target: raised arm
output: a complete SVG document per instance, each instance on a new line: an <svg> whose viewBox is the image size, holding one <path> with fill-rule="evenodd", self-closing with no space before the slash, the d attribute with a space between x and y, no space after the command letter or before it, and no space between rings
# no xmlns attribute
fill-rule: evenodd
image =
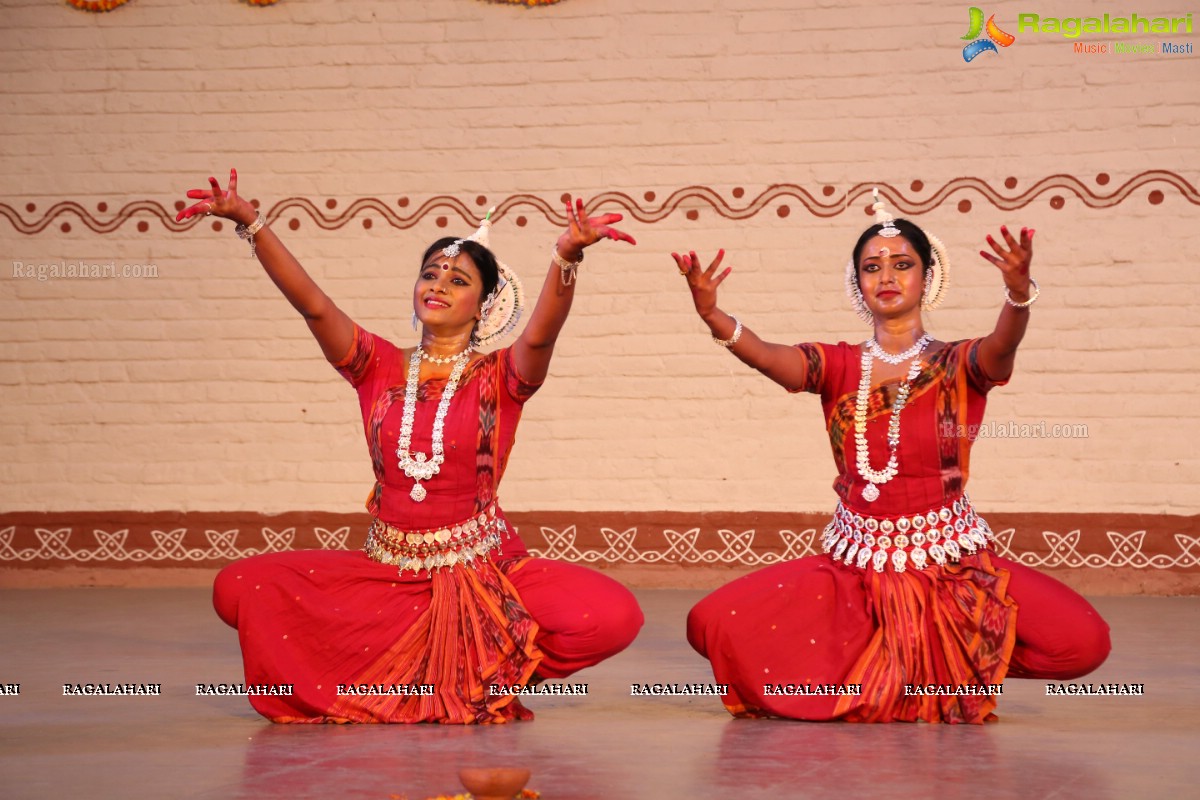
<svg viewBox="0 0 1200 800"><path fill-rule="evenodd" d="M1002 246L988 234L987 241L997 255L980 250L980 255L1001 269L1006 290L1006 298L994 330L982 340L978 350L980 366L988 377L997 382L1007 381L1014 369L1017 349L1025 334L1030 315L1030 307L1037 296L1037 289L1029 275L1032 256L1032 240L1035 230L1022 228L1019 242L1013 238L1007 228L1002 226L1001 232L1007 246Z"/></svg>
<svg viewBox="0 0 1200 800"><path fill-rule="evenodd" d="M741 361L790 391L806 389L805 380L808 373L808 364L803 354L796 347L764 341L733 317L717 307L717 288L733 270L731 266L717 273L725 254L722 248L708 268L704 270L694 250L686 255L672 253L680 274L686 277L697 313L708 326L714 338L721 344L727 344L732 353Z"/></svg>
<svg viewBox="0 0 1200 800"><path fill-rule="evenodd" d="M353 323L316 284L269 226L264 225L253 236L253 252L270 278L296 310L303 316L327 359L332 363L339 362L348 352L353 342ZM177 221L201 214L219 216L248 227L258 219L259 213L252 205L237 194L237 170L231 170L227 189L223 190L215 178L209 177L210 188L189 190L186 197L200 201L178 213Z"/></svg>
<svg viewBox="0 0 1200 800"><path fill-rule="evenodd" d="M608 239L636 244L634 238L610 226L622 220L621 214L606 214L591 218L586 216L582 199L577 199L573 205L568 197L566 204L568 227L556 243L555 256L552 260L536 305L523 332L514 344L511 351L515 366L524 380L534 384L542 383L547 374L555 343L570 311L575 290L575 271L582 260L584 249L602 239Z"/></svg>

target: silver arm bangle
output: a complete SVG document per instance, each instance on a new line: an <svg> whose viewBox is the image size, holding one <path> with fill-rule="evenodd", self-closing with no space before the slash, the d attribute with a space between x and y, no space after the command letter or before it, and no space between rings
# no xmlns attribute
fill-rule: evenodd
<svg viewBox="0 0 1200 800"><path fill-rule="evenodd" d="M239 224L235 227L235 231L238 237L249 242L250 248L250 255L253 259L256 253L256 248L254 240L254 235L260 231L267 224L264 215L259 211L256 218L250 225L245 225Z"/></svg>
<svg viewBox="0 0 1200 800"><path fill-rule="evenodd" d="M561 257L558 252L556 246L552 248L552 261L560 268L562 284L565 286L571 285L576 279L578 267L584 259L584 253L580 253L578 261L571 262Z"/></svg>
<svg viewBox="0 0 1200 800"><path fill-rule="evenodd" d="M1029 278L1033 291L1029 299L1023 302L1017 302L1012 299L1007 285L1004 291L1007 304L1017 309L1028 308L1040 297L1040 290L1035 279Z"/></svg>
<svg viewBox="0 0 1200 800"><path fill-rule="evenodd" d="M741 321L731 315L735 323L735 328L731 337L726 340L719 339L714 334L713 341L720 346L729 349L739 340L743 330L743 326Z"/></svg>

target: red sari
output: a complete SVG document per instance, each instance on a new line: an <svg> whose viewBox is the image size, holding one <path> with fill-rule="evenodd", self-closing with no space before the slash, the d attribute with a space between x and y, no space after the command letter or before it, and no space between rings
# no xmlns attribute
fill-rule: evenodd
<svg viewBox="0 0 1200 800"><path fill-rule="evenodd" d="M437 531L494 511L509 533L497 548L465 564L416 573L370 559L364 552L314 550L262 555L230 564L216 578L213 601L220 617L239 631L247 686L289 684L293 693L250 696L255 709L274 722L403 722L496 723L533 717L514 695L492 694L491 687L522 686L534 679L565 676L619 652L631 642L643 622L637 603L625 587L591 570L530 556L495 504L496 492L511 450L523 406L538 388L519 377L507 348L470 363L449 406L443 433L445 460L438 475L423 484L429 495L419 504L409 497L414 482L402 473L395 455L403 409L407 361L391 343L356 327L352 350L336 368L357 390L376 481L367 505L375 519L407 531ZM410 450L430 453L434 417L445 379L420 384ZM388 689L364 694L364 686Z"/></svg>
<svg viewBox="0 0 1200 800"><path fill-rule="evenodd" d="M791 561L754 572L715 591L694 607L688 619L689 642L712 663L717 682L731 685L724 704L736 716L779 716L805 720L981 722L994 718L998 690L1007 675L1064 678L1088 673L1102 662L1109 651L1107 625L1085 600L1058 582L968 542L960 558L897 569L888 560L862 565L840 551ZM883 485L874 503L861 498L866 482L858 475L853 430L861 353L858 345L799 344L809 367L804 390L820 394L838 475L833 486L847 515L907 520L964 503L971 445L983 417L987 394L995 385L978 366L978 340L950 343L927 355L902 412L897 476ZM886 462L886 435L899 380L871 386L866 437L873 467ZM1029 625L1019 624L1018 608L1036 617Z"/></svg>

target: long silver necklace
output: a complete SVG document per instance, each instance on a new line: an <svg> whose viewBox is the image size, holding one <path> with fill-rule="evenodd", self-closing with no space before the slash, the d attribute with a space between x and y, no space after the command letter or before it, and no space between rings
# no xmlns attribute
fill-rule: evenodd
<svg viewBox="0 0 1200 800"><path fill-rule="evenodd" d="M419 345L411 356L406 382L402 422L396 454L399 460L399 466L406 476L415 480L410 496L414 502L422 502L428 494L420 481L427 481L439 473L444 459L443 438L444 424L450 403L468 363L471 347L452 358L454 365L438 405L432 432L431 457L422 452L410 453L420 366L425 354Z"/></svg>
<svg viewBox="0 0 1200 800"><path fill-rule="evenodd" d="M863 349L861 363L861 376L857 394L854 424L855 432L856 464L859 474L867 483L861 493L866 502L874 502L880 495L878 486L886 483L896 476L898 463L897 451L900 435L900 415L907 401L912 383L920 372L922 365L919 357L932 338L927 332L909 350L895 356L885 353L872 338ZM886 467L880 471L870 467L868 447L865 435L867 414L874 358L878 355L881 359L892 364L899 364L906 358L913 359L905 379L898 389L888 428L887 438L889 457Z"/></svg>

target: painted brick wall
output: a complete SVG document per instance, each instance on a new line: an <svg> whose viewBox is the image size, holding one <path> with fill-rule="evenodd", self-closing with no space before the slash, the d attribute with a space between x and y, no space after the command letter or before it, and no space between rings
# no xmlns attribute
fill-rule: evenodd
<svg viewBox="0 0 1200 800"><path fill-rule="evenodd" d="M423 246L444 233L471 230L453 204L472 213L511 199L493 234L495 247L535 291L547 264L559 195L612 193L602 208L625 211L639 247L589 250L575 312L560 343L550 382L528 407L503 494L510 509L824 511L832 505L832 465L816 398L788 396L711 344L667 255L671 249L727 250L734 269L721 303L763 336L782 341L858 339L864 333L843 298L840 270L866 218L861 186L882 183L924 210L913 218L945 239L956 259L952 295L928 326L944 340L987 333L1002 302L998 273L974 253L1002 223L1039 229L1035 271L1043 290L1013 383L991 396L990 421L1086 425L1087 438L988 439L975 448L973 494L983 507L1016 511L1200 513L1200 408L1194 400L1200 358L1195 253L1199 252L1200 61L1194 56L1080 56L1061 36L1021 34L1013 47L963 63L966 7L951 3L571 0L534 10L466 1L285 0L266 9L227 0L136 0L111 14L89 15L50 0L0 1L0 254L0 508L7 510L358 510L372 480L353 394L323 361L307 330L230 231L163 223L185 190L237 166L243 191L271 210L290 197L312 203L282 208L274 225L321 285L363 326L408 345L409 290ZM158 277L88 280L16 278L6 262L154 264ZM984 9L1011 31L1024 4L1001 2ZM1046 3L1044 14L1103 11L1097 3ZM1179 4L1146 1L1138 13L1185 13ZM345 213L358 198L377 198L386 209ZM801 186L813 200L769 191L777 183Z"/></svg>

